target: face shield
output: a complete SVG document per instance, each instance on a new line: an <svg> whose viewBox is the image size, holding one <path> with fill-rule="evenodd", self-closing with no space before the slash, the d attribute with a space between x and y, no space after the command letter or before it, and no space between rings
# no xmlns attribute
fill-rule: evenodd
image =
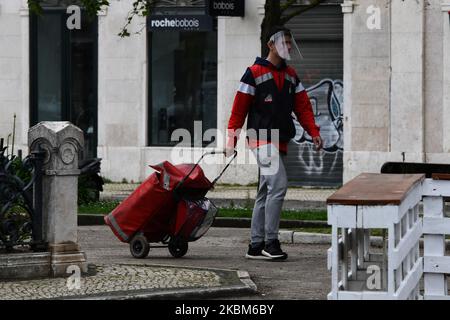
<svg viewBox="0 0 450 320"><path fill-rule="evenodd" d="M294 38L290 32L286 33L286 31L280 31L271 36L270 41L273 42L278 54L282 59L287 60L291 60L304 59L297 44Z"/></svg>

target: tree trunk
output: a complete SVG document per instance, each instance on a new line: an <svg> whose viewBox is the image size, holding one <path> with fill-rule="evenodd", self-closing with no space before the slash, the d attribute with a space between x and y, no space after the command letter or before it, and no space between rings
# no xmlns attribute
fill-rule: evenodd
<svg viewBox="0 0 450 320"><path fill-rule="evenodd" d="M286 10L293 7L297 1L293 0L287 0L281 5L281 0L266 0L264 8L265 8L265 15L262 22L261 27L261 57L265 57L268 55L267 38L269 32L271 28L278 25L282 26L294 17L315 7L323 3L327 0L310 0L305 3L306 5L302 6L295 10L291 10L288 15Z"/></svg>
<svg viewBox="0 0 450 320"><path fill-rule="evenodd" d="M279 0L266 0L265 7L265 15L262 22L261 27L261 57L266 57L268 54L267 40L267 36L271 28L279 24L281 16L281 9Z"/></svg>

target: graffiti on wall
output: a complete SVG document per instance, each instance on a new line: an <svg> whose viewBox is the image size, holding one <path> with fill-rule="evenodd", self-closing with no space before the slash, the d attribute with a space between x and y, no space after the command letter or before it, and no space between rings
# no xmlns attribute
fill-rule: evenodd
<svg viewBox="0 0 450 320"><path fill-rule="evenodd" d="M339 80L323 79L318 83L306 89L310 99L315 117L316 123L319 126L324 145L323 151L317 152L314 147L311 136L301 127L298 121L294 121L296 126L297 132L291 143L295 145L293 149L295 158L290 160L293 164L291 171L300 171L302 176L315 176L323 181L325 176L334 181L329 185L338 184L342 178L343 127L343 82Z"/></svg>

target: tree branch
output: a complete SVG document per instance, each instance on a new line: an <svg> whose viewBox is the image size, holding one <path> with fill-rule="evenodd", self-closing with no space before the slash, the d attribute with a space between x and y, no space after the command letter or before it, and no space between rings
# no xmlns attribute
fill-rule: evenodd
<svg viewBox="0 0 450 320"><path fill-rule="evenodd" d="M99 13L97 12L101 11L102 6L109 6L110 4L108 0L80 0L81 3L90 17L94 17Z"/></svg>
<svg viewBox="0 0 450 320"><path fill-rule="evenodd" d="M280 5L281 13L282 14L296 2L298 0L289 0L284 3L285 4Z"/></svg>
<svg viewBox="0 0 450 320"><path fill-rule="evenodd" d="M74 0L74 4L79 4L79 2L86 11L90 17L96 16L101 9L102 6L108 6L110 5L109 0L80 0L76 2ZM41 4L42 0L27 0L28 8L30 11L32 13L40 15L41 14L43 9Z"/></svg>
<svg viewBox="0 0 450 320"><path fill-rule="evenodd" d="M327 1L325 0L310 0L312 1L309 5L305 6L303 6L297 10L296 10L290 14L281 18L280 20L280 24L283 25L285 24L294 17L300 14L317 6L321 3Z"/></svg>
<svg viewBox="0 0 450 320"><path fill-rule="evenodd" d="M30 12L35 14L40 15L42 12L42 8L40 4L41 0L27 0L28 8Z"/></svg>
<svg viewBox="0 0 450 320"><path fill-rule="evenodd" d="M123 37L127 37L131 35L128 31L128 28L136 15L147 16L152 13L152 12L154 8L160 0L135 0L132 6L133 6L132 10L128 13L126 20L126 23L122 28L118 35L123 38ZM135 34L139 34L143 29L139 30L141 31L135 32Z"/></svg>

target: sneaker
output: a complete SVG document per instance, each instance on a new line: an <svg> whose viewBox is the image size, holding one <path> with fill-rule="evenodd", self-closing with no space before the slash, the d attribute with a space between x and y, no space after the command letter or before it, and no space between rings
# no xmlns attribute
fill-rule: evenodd
<svg viewBox="0 0 450 320"><path fill-rule="evenodd" d="M262 254L262 250L264 249L265 245L265 243L263 242L258 245L254 247L250 244L249 243L249 248L247 253L246 256L247 259L266 260L272 259Z"/></svg>
<svg viewBox="0 0 450 320"><path fill-rule="evenodd" d="M286 253L281 250L280 243L278 239L276 240L270 241L270 242L266 244L264 248L261 252L261 254L273 260L286 260L288 256Z"/></svg>

